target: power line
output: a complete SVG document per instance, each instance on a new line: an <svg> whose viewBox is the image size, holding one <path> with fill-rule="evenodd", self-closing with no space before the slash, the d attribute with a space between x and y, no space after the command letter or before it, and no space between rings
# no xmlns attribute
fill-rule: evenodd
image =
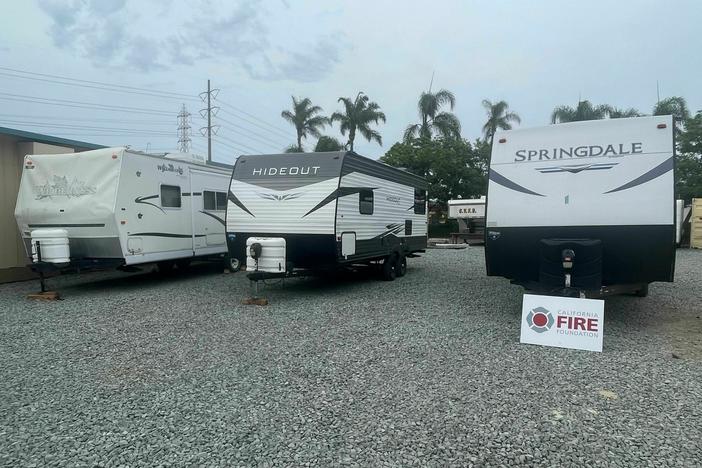
<svg viewBox="0 0 702 468"><path fill-rule="evenodd" d="M265 143L269 143L273 144L268 138L270 137L268 137L255 132L228 120L221 117L218 117L219 120L223 122L251 133L251 134L261 138ZM282 140L282 136L277 138L281 138L279 141L283 141ZM289 145L289 142L285 143ZM278 144L277 142L275 145L277 146Z"/></svg>
<svg viewBox="0 0 702 468"><path fill-rule="evenodd" d="M145 92L156 97L168 97L180 99L187 98L185 99L198 100L195 96L186 94L167 91L161 91L145 88L107 83L103 82L79 79L56 75L41 73L31 72L5 67L0 67L0 70L30 75L28 78L20 75L13 75L20 78L33 79L43 81L50 81L46 79L32 78L30 76L41 77L46 77L79 83L83 83L105 87L116 88L135 91ZM4 75L11 75L8 73L1 73ZM71 83L60 83L69 85Z"/></svg>
<svg viewBox="0 0 702 468"><path fill-rule="evenodd" d="M231 129L228 126L223 128L230 129L234 133L241 135L254 141L271 147L278 148L279 145L270 141L270 140L259 138L237 130ZM238 125L223 119L219 118L222 122L231 125L236 128L242 128L248 131L247 129ZM254 135L258 135L252 132L250 132Z"/></svg>
<svg viewBox="0 0 702 468"><path fill-rule="evenodd" d="M294 135L288 131L284 130L261 119L250 113L245 111L225 102L220 100L219 102L230 108L235 111L245 115L265 125L275 131L279 133L287 138L289 138ZM232 114L225 109L224 112Z"/></svg>
<svg viewBox="0 0 702 468"><path fill-rule="evenodd" d="M142 120L120 119L83 118L62 116L39 115L19 114L0 114L0 119L4 118L8 118L12 119L16 118L23 119L44 119L60 121L81 122L97 122L120 123L147 124L150 125L172 126L173 122L162 121Z"/></svg>
<svg viewBox="0 0 702 468"><path fill-rule="evenodd" d="M244 151L240 149L244 148L249 151L253 151L255 153L266 154L266 152L249 146L226 137L225 137L221 135L217 138L231 143L240 147L242 147L240 148L235 148L243 153L245 153L248 151Z"/></svg>
<svg viewBox="0 0 702 468"><path fill-rule="evenodd" d="M106 128L104 127L87 126L81 125L59 124L46 123L40 122L24 121L8 120L0 119L3 124L18 125L28 125L37 127L69 129L88 130L95 130L117 132L127 131L130 132L139 132L148 134L175 135L175 132L161 131L154 131L146 129L121 128L113 127Z"/></svg>
<svg viewBox="0 0 702 468"><path fill-rule="evenodd" d="M30 96L7 93L0 93L0 99L15 101L26 102L58 106L89 109L96 110L103 110L119 112L129 112L153 115L172 115L172 112L158 110L120 106L116 106L78 101L57 99L36 97Z"/></svg>

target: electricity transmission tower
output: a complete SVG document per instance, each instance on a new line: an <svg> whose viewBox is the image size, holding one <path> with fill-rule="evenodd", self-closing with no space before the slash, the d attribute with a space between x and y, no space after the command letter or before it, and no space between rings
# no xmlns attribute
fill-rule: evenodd
<svg viewBox="0 0 702 468"><path fill-rule="evenodd" d="M218 89L211 89L210 80L207 80L207 91L200 93L200 97L207 107L200 110L200 115L207 120L207 126L199 128L202 135L207 137L207 161L211 163L212 157L212 135L216 135L219 127L220 126L212 124L212 118L216 115L219 110L219 106L213 106L211 101L215 100L220 90Z"/></svg>
<svg viewBox="0 0 702 468"><path fill-rule="evenodd" d="M191 114L187 110L187 109L184 103L178 115L178 139L179 151L183 153L189 153L191 145L191 137L190 139L191 131L190 118Z"/></svg>

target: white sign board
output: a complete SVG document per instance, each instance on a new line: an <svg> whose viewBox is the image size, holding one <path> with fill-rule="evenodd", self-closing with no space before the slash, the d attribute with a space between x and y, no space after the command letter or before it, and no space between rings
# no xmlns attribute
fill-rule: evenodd
<svg viewBox="0 0 702 468"><path fill-rule="evenodd" d="M604 300L599 300L524 294L523 300L520 342L524 343L601 352L602 348L604 327Z"/></svg>

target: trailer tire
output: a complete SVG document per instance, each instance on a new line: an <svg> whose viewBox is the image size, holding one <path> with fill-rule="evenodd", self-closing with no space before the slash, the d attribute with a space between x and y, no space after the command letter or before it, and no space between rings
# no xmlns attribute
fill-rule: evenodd
<svg viewBox="0 0 702 468"><path fill-rule="evenodd" d="M175 264L180 271L184 271L188 269L191 263L192 259L190 258L184 258L186 259L182 259L176 260Z"/></svg>
<svg viewBox="0 0 702 468"><path fill-rule="evenodd" d="M392 281L396 279L397 273L397 259L395 254L392 254L384 259L382 267L382 277L384 281Z"/></svg>
<svg viewBox="0 0 702 468"><path fill-rule="evenodd" d="M635 292L635 295L638 297L647 297L648 295L649 284L645 284L639 289Z"/></svg>
<svg viewBox="0 0 702 468"><path fill-rule="evenodd" d="M405 255L401 253L397 259L396 266L396 276L398 277L404 277L407 271L407 260Z"/></svg>
<svg viewBox="0 0 702 468"><path fill-rule="evenodd" d="M171 260L169 260L165 261L157 262L156 266L157 266L158 273L162 275L168 275L172 274L174 270L175 262Z"/></svg>
<svg viewBox="0 0 702 468"><path fill-rule="evenodd" d="M225 258L225 267L230 270L229 271L233 273L239 271L241 267L241 262L237 257L233 257L228 255Z"/></svg>

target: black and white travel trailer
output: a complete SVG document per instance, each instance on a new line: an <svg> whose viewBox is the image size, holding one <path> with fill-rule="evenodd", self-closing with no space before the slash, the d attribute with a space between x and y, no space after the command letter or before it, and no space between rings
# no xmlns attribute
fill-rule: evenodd
<svg viewBox="0 0 702 468"><path fill-rule="evenodd" d="M227 188L232 166L216 163L205 163L204 158L182 153L159 155L143 153L124 148L107 148L71 154L29 155L25 157L15 214L32 267L37 270L89 269L131 266L155 262L162 269L187 266L191 259L205 257L224 257L227 251L224 226Z"/></svg>
<svg viewBox="0 0 702 468"><path fill-rule="evenodd" d="M675 254L674 149L672 116L652 116L559 124L546 127L497 132L494 138L489 174L487 203L485 259L488 275L506 277L528 288L563 295L577 294L591 297L627 291L646 296L649 282L673 281Z"/></svg>
<svg viewBox="0 0 702 468"><path fill-rule="evenodd" d="M350 152L327 152L241 156L235 164L230 187L226 223L230 255L247 262L247 270L270 274L287 275L300 270L324 270L348 265L375 262L382 263L384 277L389 280L406 273L406 258L425 250L427 243L427 181L421 177Z"/></svg>

